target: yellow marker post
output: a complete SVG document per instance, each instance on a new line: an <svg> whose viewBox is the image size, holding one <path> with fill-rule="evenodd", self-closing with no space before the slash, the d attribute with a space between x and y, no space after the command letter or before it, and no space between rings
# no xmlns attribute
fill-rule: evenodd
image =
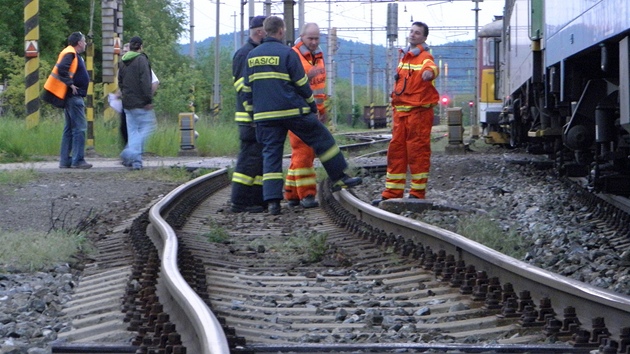
<svg viewBox="0 0 630 354"><path fill-rule="evenodd" d="M94 72L93 68L94 60L94 45L92 32L87 35L86 66L90 80L88 88L87 97L86 109L87 131L86 147L89 149L94 149L95 142L94 131Z"/></svg>
<svg viewBox="0 0 630 354"><path fill-rule="evenodd" d="M31 129L39 124L40 112L40 106L39 93L40 89L38 72L40 65L38 45L39 37L39 20L38 16L39 8L39 0L25 0L24 7L25 52L25 95L26 123L27 129Z"/></svg>

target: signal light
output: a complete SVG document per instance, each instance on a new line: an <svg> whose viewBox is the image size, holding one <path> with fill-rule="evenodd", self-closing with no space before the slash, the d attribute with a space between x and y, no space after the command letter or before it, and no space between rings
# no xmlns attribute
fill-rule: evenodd
<svg viewBox="0 0 630 354"><path fill-rule="evenodd" d="M474 106L474 102L472 101L473 100L469 101L469 107L473 107Z"/></svg>
<svg viewBox="0 0 630 354"><path fill-rule="evenodd" d="M449 102L449 98L445 96L441 98L441 101L442 105L446 106L446 104L447 106Z"/></svg>

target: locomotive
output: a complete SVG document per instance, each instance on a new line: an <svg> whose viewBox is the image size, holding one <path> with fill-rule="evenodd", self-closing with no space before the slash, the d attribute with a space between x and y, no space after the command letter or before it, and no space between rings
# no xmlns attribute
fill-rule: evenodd
<svg viewBox="0 0 630 354"><path fill-rule="evenodd" d="M491 23L481 28L478 37L479 98L477 113L487 142L525 148L530 153L545 154L550 157L561 174L571 177L584 177L593 191L630 196L630 2L626 0L506 0L504 14Z"/></svg>

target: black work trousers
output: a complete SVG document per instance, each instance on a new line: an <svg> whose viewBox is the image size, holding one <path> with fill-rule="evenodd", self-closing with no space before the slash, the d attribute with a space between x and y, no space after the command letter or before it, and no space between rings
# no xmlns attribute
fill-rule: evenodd
<svg viewBox="0 0 630 354"><path fill-rule="evenodd" d="M263 205L262 188L263 154L262 156L263 145L256 141L256 127L252 124L239 124L238 128L239 132L240 145L240 149L236 164L232 178L232 188L231 201L233 205L246 206Z"/></svg>

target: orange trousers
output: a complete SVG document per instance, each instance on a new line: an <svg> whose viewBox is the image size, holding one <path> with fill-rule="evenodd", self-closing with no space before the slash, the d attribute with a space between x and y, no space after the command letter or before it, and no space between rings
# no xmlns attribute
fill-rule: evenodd
<svg viewBox="0 0 630 354"><path fill-rule="evenodd" d="M384 199L403 198L407 177L407 171L411 173L410 195L424 200L429 175L431 150L431 132L434 116L433 109L418 108L408 112L394 112L392 134L392 139L388 147L386 185L382 195Z"/></svg>
<svg viewBox="0 0 630 354"><path fill-rule="evenodd" d="M300 200L310 195L316 196L317 186L316 174L313 163L316 156L314 150L305 143L298 137L289 130L288 136L292 151L290 164L285 181L284 192L284 196L286 200Z"/></svg>

